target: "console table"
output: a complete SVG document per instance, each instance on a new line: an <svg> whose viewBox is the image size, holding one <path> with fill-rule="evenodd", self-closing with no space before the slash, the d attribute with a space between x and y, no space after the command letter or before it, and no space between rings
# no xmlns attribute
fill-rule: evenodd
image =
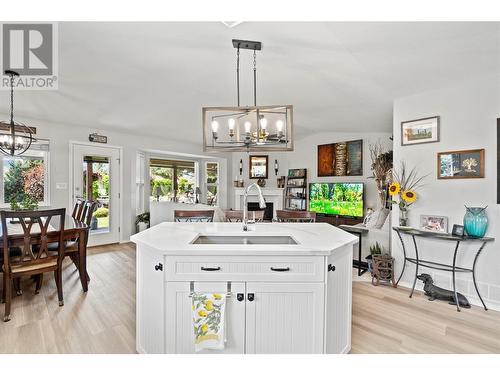
<svg viewBox="0 0 500 375"><path fill-rule="evenodd" d="M475 272L477 260L487 243L494 241L494 238L488 237L479 238L466 236L460 237L442 233L430 232L408 227L393 227L393 229L398 235L401 242L404 258L404 264L400 275L396 283L396 286L403 276L407 262L412 263L416 265L415 274L412 289L409 296L411 298L415 289L418 272L420 266L443 271L452 272L453 289L457 311L460 311L456 288L456 272L468 272L472 273L473 283L477 294L485 310L487 309L478 289L476 281ZM452 264L437 263L419 258L418 248L417 244L416 237L420 237L452 242L456 243L454 249ZM457 267L456 263L457 255L461 242L479 242L480 246L475 255L472 268ZM403 239L403 235L411 236L415 252L415 258L411 258L407 256L406 248Z"/></svg>

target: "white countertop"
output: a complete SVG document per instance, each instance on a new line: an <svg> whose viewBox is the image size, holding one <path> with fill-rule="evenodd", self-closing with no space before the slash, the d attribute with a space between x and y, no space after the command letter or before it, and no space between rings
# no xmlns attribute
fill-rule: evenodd
<svg viewBox="0 0 500 375"><path fill-rule="evenodd" d="M250 225L251 230L247 232L242 231L242 223L200 223L178 222L164 222L132 236L131 241L137 244L143 244L159 251L164 255L330 255L334 250L346 245L358 243L358 237L326 223L259 223ZM233 235L260 236L286 235L292 237L298 244L272 245L254 244L250 245L232 244L191 244L200 235L212 235L229 236Z"/></svg>

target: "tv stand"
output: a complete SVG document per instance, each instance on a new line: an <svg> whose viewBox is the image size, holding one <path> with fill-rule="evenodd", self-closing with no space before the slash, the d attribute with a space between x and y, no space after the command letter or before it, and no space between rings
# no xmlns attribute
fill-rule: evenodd
<svg viewBox="0 0 500 375"><path fill-rule="evenodd" d="M333 215L317 214L316 217L316 222L324 222L332 225L337 227L341 225L355 225L363 222L363 218L354 218L342 217L337 215Z"/></svg>

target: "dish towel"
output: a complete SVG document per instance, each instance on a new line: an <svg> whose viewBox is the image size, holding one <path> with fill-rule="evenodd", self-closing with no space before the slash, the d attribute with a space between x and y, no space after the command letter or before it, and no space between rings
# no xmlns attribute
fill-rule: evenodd
<svg viewBox="0 0 500 375"><path fill-rule="evenodd" d="M198 293L194 292L192 298L192 307L193 319L194 339L195 351L198 352L204 349L224 350L225 342L225 314L226 296L222 293Z"/></svg>

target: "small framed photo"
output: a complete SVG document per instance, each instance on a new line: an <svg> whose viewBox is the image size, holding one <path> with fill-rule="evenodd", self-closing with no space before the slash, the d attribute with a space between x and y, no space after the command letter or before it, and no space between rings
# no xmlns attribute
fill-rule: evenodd
<svg viewBox="0 0 500 375"><path fill-rule="evenodd" d="M463 237L464 235L464 226L455 224L453 225L452 234L454 236Z"/></svg>
<svg viewBox="0 0 500 375"><path fill-rule="evenodd" d="M475 150L451 151L438 153L437 158L437 169L438 179L453 179L476 178L484 178L484 171L485 149L477 149Z"/></svg>
<svg viewBox="0 0 500 375"><path fill-rule="evenodd" d="M443 216L429 215L420 215L420 229L426 231L442 233L448 233L448 217Z"/></svg>
<svg viewBox="0 0 500 375"><path fill-rule="evenodd" d="M409 121L401 122L401 145L403 146L435 142L439 142L440 119L439 116L436 116Z"/></svg>

